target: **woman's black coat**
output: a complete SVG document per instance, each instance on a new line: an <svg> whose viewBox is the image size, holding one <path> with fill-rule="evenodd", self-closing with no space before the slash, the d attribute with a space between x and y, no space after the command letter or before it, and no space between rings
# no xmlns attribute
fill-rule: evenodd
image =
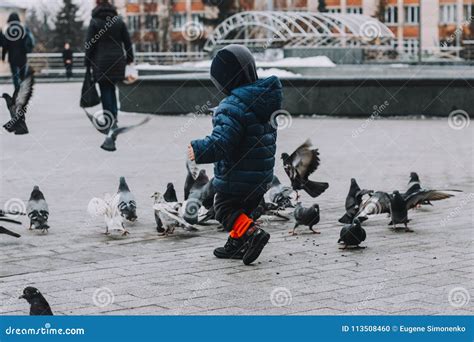
<svg viewBox="0 0 474 342"><path fill-rule="evenodd" d="M92 12L92 18L88 29L87 38L85 44L86 55L85 62L87 66L92 68L94 79L99 82L108 81L114 83L123 80L125 75L125 68L126 64L133 62L134 57L130 37L126 25L118 15L116 10L111 4L100 4Z"/></svg>

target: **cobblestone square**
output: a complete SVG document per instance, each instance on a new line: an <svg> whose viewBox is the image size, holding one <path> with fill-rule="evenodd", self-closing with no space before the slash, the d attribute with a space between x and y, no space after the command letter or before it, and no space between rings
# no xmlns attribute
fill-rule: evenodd
<svg viewBox="0 0 474 342"><path fill-rule="evenodd" d="M473 315L474 307L469 295L474 295L473 211L474 207L473 148L473 125L457 130L449 126L447 119L381 119L377 120L316 117L294 118L288 128L279 131L277 155L291 151L308 137L320 151L321 165L312 178L330 183L329 190L314 200L303 194L304 204L319 203L322 221L315 227L322 233L314 236L304 227L299 228L297 237L287 234L294 224L269 218L263 220L264 228L273 235L258 261L253 266L244 266L241 261L217 260L212 254L213 249L225 243L226 234L217 230L217 224L202 226L198 232L190 233L177 229L175 236L161 237L157 235L150 196L155 191L163 191L168 182L173 182L181 200L186 172L185 157L187 142L211 132L211 117L177 116L154 116L148 124L119 137L116 152L108 153L99 148L104 138L93 127L79 106L80 83L37 84L27 116L30 135L16 136L0 131L1 167L0 204L18 198L26 203L34 185L40 186L50 207L49 234L27 230L27 218L22 218L23 226L4 225L23 235L18 239L0 234L0 312L4 315L28 315L28 304L18 297L25 286L31 285L39 288L49 302L55 314L66 315L327 315L419 315ZM364 250L340 250L337 242L341 225L336 221L344 212L344 203L351 177L355 177L361 187L384 191L405 190L411 170L418 172L425 188L464 190L453 198L409 212L413 234L390 231L386 215L370 218L365 225L367 236ZM86 207L91 198L116 191L120 175L125 177L138 202L138 221L128 228L130 236L104 235L104 222L89 218ZM143 115L121 113L119 119L122 124L138 122ZM289 183L279 160L275 172L280 179ZM2 120L7 121L7 111L2 102ZM11 85L0 85L1 91L11 91ZM206 165L207 172L212 175L212 166Z"/></svg>

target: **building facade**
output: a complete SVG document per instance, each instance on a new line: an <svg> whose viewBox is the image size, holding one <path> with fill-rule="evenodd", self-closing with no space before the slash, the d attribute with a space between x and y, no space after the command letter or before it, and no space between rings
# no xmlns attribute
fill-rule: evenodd
<svg viewBox="0 0 474 342"><path fill-rule="evenodd" d="M321 8L321 0L158 0L113 0L126 20L138 51L158 51L191 52L200 50L207 36L218 23L238 11L251 10L272 10L317 11ZM432 52L439 51L441 47L460 47L465 37L474 34L470 31L474 7L474 0L324 0L327 12L354 14L363 14L376 17L387 25L397 37L392 44L401 53L414 55L418 53L420 42L423 51Z"/></svg>

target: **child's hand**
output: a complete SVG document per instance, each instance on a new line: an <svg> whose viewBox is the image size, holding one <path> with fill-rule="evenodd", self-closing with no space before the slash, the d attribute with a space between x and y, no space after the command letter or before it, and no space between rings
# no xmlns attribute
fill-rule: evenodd
<svg viewBox="0 0 474 342"><path fill-rule="evenodd" d="M188 147L188 156L189 160L194 161L195 159L195 157L193 149L191 144L189 144Z"/></svg>

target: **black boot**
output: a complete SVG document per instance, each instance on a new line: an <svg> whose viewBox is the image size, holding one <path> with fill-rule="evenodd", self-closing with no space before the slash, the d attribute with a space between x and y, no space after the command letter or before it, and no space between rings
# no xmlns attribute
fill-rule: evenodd
<svg viewBox="0 0 474 342"><path fill-rule="evenodd" d="M266 232L262 229L256 226L252 226L246 233L245 237L244 237L247 248L243 256L243 262L245 265L249 265L257 259L261 253L263 249L268 242L270 238L270 234Z"/></svg>
<svg viewBox="0 0 474 342"><path fill-rule="evenodd" d="M245 253L246 248L244 239L236 239L229 237L224 247L219 247L214 250L214 254L217 258L230 259L242 259Z"/></svg>

